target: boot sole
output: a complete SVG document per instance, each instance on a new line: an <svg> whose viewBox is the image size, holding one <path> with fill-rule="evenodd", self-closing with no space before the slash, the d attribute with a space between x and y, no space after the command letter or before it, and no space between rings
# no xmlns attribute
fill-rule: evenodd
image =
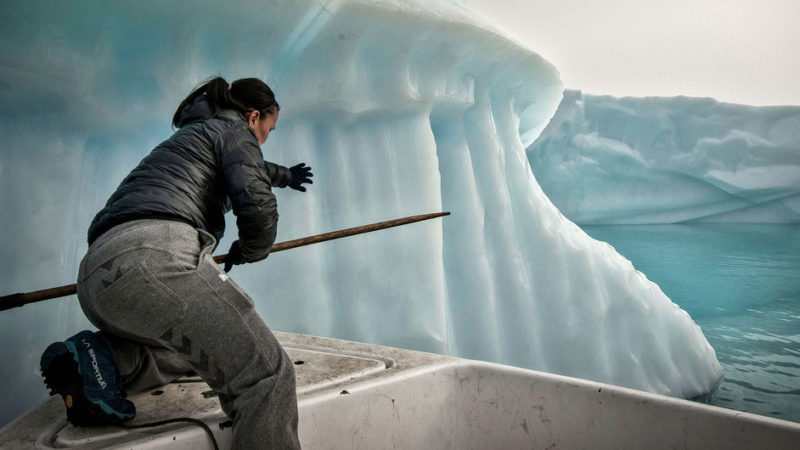
<svg viewBox="0 0 800 450"><path fill-rule="evenodd" d="M59 394L62 398L67 409L67 418L74 426L89 426L118 424L132 419L133 415L118 414L102 402L96 403L86 397L83 386L83 378L80 373L79 365L76 360L77 356L61 341L48 346L41 359L41 371L46 385L52 395Z"/></svg>

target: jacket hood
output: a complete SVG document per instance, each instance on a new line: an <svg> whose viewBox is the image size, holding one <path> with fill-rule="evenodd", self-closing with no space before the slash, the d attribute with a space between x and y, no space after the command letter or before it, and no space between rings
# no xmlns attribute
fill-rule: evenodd
<svg viewBox="0 0 800 450"><path fill-rule="evenodd" d="M211 116L211 109L205 92L194 99L192 103L187 104L181 112L177 125L179 129L189 123L199 120L205 119Z"/></svg>
<svg viewBox="0 0 800 450"><path fill-rule="evenodd" d="M216 114L212 114L212 110L205 93L204 93L195 98L193 102L186 105L180 115L177 127L180 128L190 123L200 120L204 120L213 117L222 116L234 119L244 119L241 113L228 109L221 109L216 112Z"/></svg>

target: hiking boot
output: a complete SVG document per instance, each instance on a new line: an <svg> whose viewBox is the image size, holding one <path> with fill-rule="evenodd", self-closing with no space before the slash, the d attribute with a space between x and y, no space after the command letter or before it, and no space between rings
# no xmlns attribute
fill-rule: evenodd
<svg viewBox="0 0 800 450"><path fill-rule="evenodd" d="M74 426L90 426L122 423L135 417L135 408L133 403L125 398L126 394L122 389L117 370L110 347L100 336L90 331L83 331L65 341L52 343L41 356L41 371L46 385L50 391L50 395L57 393L62 396L67 409L67 418Z"/></svg>

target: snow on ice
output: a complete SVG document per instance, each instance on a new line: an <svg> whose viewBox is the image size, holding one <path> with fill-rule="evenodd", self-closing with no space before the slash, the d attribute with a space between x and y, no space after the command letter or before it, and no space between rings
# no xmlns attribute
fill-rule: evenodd
<svg viewBox="0 0 800 450"><path fill-rule="evenodd" d="M706 98L617 98L606 96L586 95L578 91L566 91L557 113L537 141L526 150L537 180L547 195L566 217L579 224L632 224L706 222L799 223L800 216L800 107L792 106L759 107L722 103Z"/></svg>

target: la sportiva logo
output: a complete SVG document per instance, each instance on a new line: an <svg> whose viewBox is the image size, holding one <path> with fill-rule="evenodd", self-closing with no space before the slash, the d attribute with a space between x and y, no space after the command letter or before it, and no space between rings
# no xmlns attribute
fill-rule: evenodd
<svg viewBox="0 0 800 450"><path fill-rule="evenodd" d="M106 388L107 384L104 380L102 375L100 372L95 352L90 343L85 339L83 339L82 342L87 349L89 354L91 358L91 364L95 372L95 377L102 390Z"/></svg>

